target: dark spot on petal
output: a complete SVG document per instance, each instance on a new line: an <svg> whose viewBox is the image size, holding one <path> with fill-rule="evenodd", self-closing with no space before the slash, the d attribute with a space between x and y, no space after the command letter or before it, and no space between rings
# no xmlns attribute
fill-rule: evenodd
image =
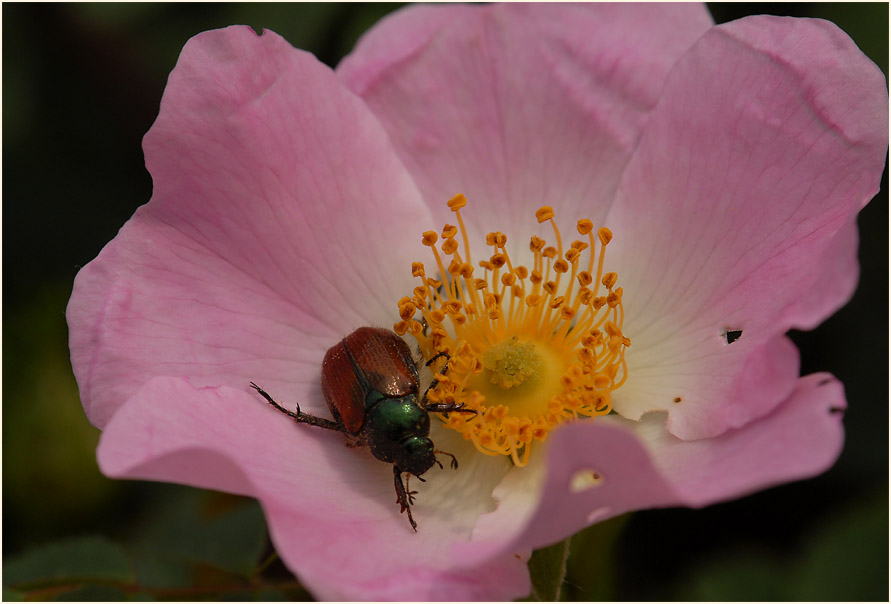
<svg viewBox="0 0 891 604"><path fill-rule="evenodd" d="M839 407L830 407L829 409L830 413L835 414L842 414L845 412L845 408Z"/></svg>
<svg viewBox="0 0 891 604"><path fill-rule="evenodd" d="M674 403L678 403L682 402L682 398L680 397L675 397L673 400Z"/></svg>
<svg viewBox="0 0 891 604"><path fill-rule="evenodd" d="M583 468L574 473L570 480L569 489L570 493L579 493L587 490L591 488L600 486L603 481L602 475L594 469L587 468Z"/></svg>
<svg viewBox="0 0 891 604"><path fill-rule="evenodd" d="M833 382L833 378L825 378L818 381L817 386L823 386L829 384Z"/></svg>
<svg viewBox="0 0 891 604"><path fill-rule="evenodd" d="M521 561L522 561L522 556L519 554L514 554L515 558Z"/></svg>
<svg viewBox="0 0 891 604"><path fill-rule="evenodd" d="M741 337L743 333L743 329L735 329L727 328L721 334L724 338L727 344L732 344Z"/></svg>

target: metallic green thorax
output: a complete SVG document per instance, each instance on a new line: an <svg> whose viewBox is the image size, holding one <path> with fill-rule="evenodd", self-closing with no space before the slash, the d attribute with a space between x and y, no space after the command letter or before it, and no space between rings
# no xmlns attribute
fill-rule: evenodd
<svg viewBox="0 0 891 604"><path fill-rule="evenodd" d="M428 438L430 423L428 412L417 404L415 394L399 398L381 398L380 393L372 391L367 394L366 404L371 403L366 414L363 430L367 443L375 457L383 461L394 462L405 471L418 475L423 473L435 463L432 441Z"/></svg>

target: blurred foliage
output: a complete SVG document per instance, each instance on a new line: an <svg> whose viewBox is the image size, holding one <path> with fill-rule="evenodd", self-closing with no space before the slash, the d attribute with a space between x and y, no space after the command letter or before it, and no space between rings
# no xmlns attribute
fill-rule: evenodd
<svg viewBox="0 0 891 604"><path fill-rule="evenodd" d="M23 600L256 600L260 601L306 599L308 594L269 551L265 525L259 504L252 500L180 487L168 487L165 499L136 523L126 545L114 543L103 537L90 536L66 539L30 548L23 553L4 559L4 599Z"/></svg>
<svg viewBox="0 0 891 604"><path fill-rule="evenodd" d="M271 29L333 67L367 28L399 4L2 4L3 21L3 473L4 599L94 600L297 599L309 597L272 552L258 504L234 497L171 485L109 481L100 474L94 459L100 434L85 419L69 364L64 309L77 268L90 261L151 193L151 180L144 168L140 140L155 118L166 79L188 37L205 30L237 23ZM850 437L838 465L821 477L701 510L654 510L601 523L572 537L562 597L571 600L826 600L888 600L888 185L886 171L880 195L861 213L861 284L852 302L814 332L792 334L802 351L802 372L831 371L844 382L850 406L844 421ZM709 5L718 23L756 13L822 17L837 23L888 74L888 5L867 3L727 4Z"/></svg>

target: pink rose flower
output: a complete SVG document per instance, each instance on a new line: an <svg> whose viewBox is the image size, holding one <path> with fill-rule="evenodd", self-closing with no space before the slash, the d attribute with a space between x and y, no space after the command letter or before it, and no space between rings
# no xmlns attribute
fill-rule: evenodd
<svg viewBox="0 0 891 604"><path fill-rule="evenodd" d="M334 72L274 34L237 26L200 34L187 43L165 89L158 118L143 141L154 194L77 278L68 308L72 361L86 414L103 432L97 459L107 476L176 482L251 496L261 501L277 551L319 599L499 600L526 596L530 587L526 562L533 549L558 541L594 522L632 510L678 505L698 507L822 472L833 464L842 447L843 386L828 373L799 377L798 352L784 334L791 328L811 329L849 300L858 280L856 214L877 191L888 143L888 101L883 75L836 26L821 20L754 17L715 27L702 5L568 5L416 6L397 12L373 28ZM420 234L453 219L444 203L459 191L470 200L463 212L474 258L486 258L485 233L504 231L511 256L528 256L528 235L554 233L533 220L537 207L551 205L564 236L581 217L613 231L605 261L624 289L625 383L611 392L613 414L556 426L521 468L504 456L480 455L472 443L433 419L432 438L461 461L458 471L431 469L412 509L420 529L415 534L394 502L392 468L322 429L295 424L267 405L248 385L253 380L288 407L330 418L319 384L324 352L362 324L389 327L399 320L395 303L418 285L409 268L412 260L430 262Z"/></svg>

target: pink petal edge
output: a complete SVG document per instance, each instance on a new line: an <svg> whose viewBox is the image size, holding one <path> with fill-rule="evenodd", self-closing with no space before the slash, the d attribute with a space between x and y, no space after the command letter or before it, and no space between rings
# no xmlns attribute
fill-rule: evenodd
<svg viewBox="0 0 891 604"><path fill-rule="evenodd" d="M626 358L632 378L616 398L615 410L632 420L655 408L669 412L669 430L686 440L713 436L761 416L783 400L795 385L794 371L777 372L754 388L748 368L779 362L788 366L798 361L756 357L777 352L769 343L794 326L813 326L840 307L850 296L857 282L855 214L878 190L888 144L888 100L883 75L836 26L820 20L752 17L711 29L675 66L624 176L609 221L615 235L606 262L619 276L625 291L625 332L633 341ZM726 347L722 335L727 329L743 331L741 339ZM685 403L672 404L679 394Z"/></svg>
<svg viewBox="0 0 891 604"><path fill-rule="evenodd" d="M573 232L576 219L585 217L601 221L613 197L619 177L634 148L671 65L713 22L702 4L505 4L478 6L422 5L403 9L386 18L362 38L356 48L337 68L338 76L367 103L383 123L438 221L451 221L444 202L457 192L465 193L470 203L465 213L473 242L495 229L509 234L509 246L524 247L534 225L534 210L543 205L553 205L566 232Z"/></svg>
<svg viewBox="0 0 891 604"><path fill-rule="evenodd" d="M841 452L844 436L841 413L846 407L842 384L828 374L814 374L801 378L793 395L771 413L741 429L702 441L682 441L664 430L664 413L650 414L639 423L612 417L596 421L571 423L554 433L548 444L546 477L541 487L541 497L526 523L523 533L501 542L456 544L458 555L468 566L499 553L524 548L539 548L570 536L585 526L637 509L679 506L700 507L742 496L775 485L811 477L829 469ZM580 492L573 489L573 479L596 472L602 479Z"/></svg>
<svg viewBox="0 0 891 604"><path fill-rule="evenodd" d="M111 477L174 482L259 498L268 519L271 536L285 562L317 597L338 600L394 599L499 600L525 595L530 587L524 557L511 552L480 561L479 572L468 573L455 558L449 544L468 538L456 527L424 516L420 532L414 534L395 502L391 466L374 459L367 451L347 448L341 435L318 428L296 425L245 388L195 388L184 378L157 377L151 380L116 413L104 430L97 453L102 472ZM373 554L358 544L376 543Z"/></svg>
<svg viewBox="0 0 891 604"><path fill-rule="evenodd" d="M187 43L165 90L159 117L145 138L146 162L155 182L152 200L140 209L96 258L78 273L67 311L73 365L87 417L100 428L152 375L188 375L195 385L241 385L260 380L279 396L322 408L317 372L326 349L364 323L390 327L396 312L394 292L411 292L410 253L420 246L410 234L432 224L429 212L375 117L341 84L330 69L269 31L260 36L244 26L198 34Z"/></svg>

